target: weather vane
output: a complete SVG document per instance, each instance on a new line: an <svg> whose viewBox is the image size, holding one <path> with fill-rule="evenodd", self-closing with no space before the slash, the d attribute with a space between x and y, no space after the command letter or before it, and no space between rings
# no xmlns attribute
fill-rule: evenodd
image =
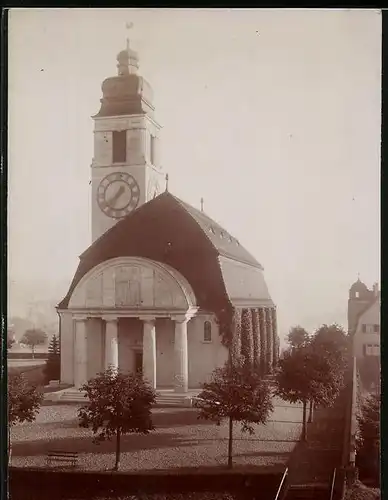
<svg viewBox="0 0 388 500"><path fill-rule="evenodd" d="M127 33L126 40L126 46L128 52L130 47L129 34L129 30L133 28L134 26L133 22L126 22L125 26L126 30L126 35Z"/></svg>
<svg viewBox="0 0 388 500"><path fill-rule="evenodd" d="M201 210L203 213L204 204L204 200L202 196L200 201L201 203Z"/></svg>

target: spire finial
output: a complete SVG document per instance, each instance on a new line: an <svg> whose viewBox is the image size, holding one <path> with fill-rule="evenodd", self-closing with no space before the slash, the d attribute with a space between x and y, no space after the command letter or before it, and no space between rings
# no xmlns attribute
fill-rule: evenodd
<svg viewBox="0 0 388 500"><path fill-rule="evenodd" d="M130 48L130 42L128 34L129 30L134 26L132 22L125 22L126 36L126 49L121 51L117 56L118 66L117 64L118 72L118 76L126 76L130 74L136 74L139 67L138 55L134 50Z"/></svg>
<svg viewBox="0 0 388 500"><path fill-rule="evenodd" d="M358 271L357 278L358 276L358 281L360 281L360 274Z"/></svg>
<svg viewBox="0 0 388 500"><path fill-rule="evenodd" d="M168 172L165 177L166 184L165 191L168 192L168 187L169 177Z"/></svg>
<svg viewBox="0 0 388 500"><path fill-rule="evenodd" d="M201 212L203 212L204 204L204 200L202 196L200 201L201 203Z"/></svg>

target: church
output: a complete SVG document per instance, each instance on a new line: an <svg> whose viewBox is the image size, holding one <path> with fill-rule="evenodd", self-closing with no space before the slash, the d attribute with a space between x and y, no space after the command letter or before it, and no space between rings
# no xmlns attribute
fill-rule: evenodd
<svg viewBox="0 0 388 500"><path fill-rule="evenodd" d="M80 257L80 262L66 296L57 306L60 322L61 366L61 383L78 388L98 373L111 366L123 371L140 372L155 389L169 389L178 394L186 394L208 379L215 368L223 366L229 356L245 356L265 373L271 372L278 359L279 344L276 310L264 278L262 265L228 232L200 209L192 207L168 191L168 179L161 170L159 154L159 137L160 125L156 122L152 87L139 73L139 58L127 41L127 48L117 55L117 75L103 81L100 111L94 116L94 155L91 166L92 206L92 243Z"/></svg>

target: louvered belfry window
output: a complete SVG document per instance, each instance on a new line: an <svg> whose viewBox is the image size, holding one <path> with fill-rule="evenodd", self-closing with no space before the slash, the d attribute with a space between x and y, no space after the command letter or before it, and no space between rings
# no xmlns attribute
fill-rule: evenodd
<svg viewBox="0 0 388 500"><path fill-rule="evenodd" d="M122 163L126 162L127 136L126 130L121 131L113 131L112 139L113 145L112 143L113 157L113 163Z"/></svg>

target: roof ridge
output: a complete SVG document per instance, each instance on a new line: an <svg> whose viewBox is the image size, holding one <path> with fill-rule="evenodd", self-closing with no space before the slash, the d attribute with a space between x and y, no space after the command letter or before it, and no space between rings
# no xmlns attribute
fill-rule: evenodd
<svg viewBox="0 0 388 500"><path fill-rule="evenodd" d="M199 227L206 236L209 241L218 254L239 262L256 267L261 268L259 269L264 270L263 266L257 261L255 257L242 246L239 240L228 231L220 224L204 212L177 197L177 196L170 194L182 207L191 217ZM249 255L252 260L253 261L249 261L241 257L237 258L233 253L229 253L227 250L223 250L216 246L212 239L209 235L203 228L195 217L187 208L188 207L195 211L199 217L203 217L211 226L215 225L220 231L224 233L237 243L237 244L243 248L245 252Z"/></svg>

